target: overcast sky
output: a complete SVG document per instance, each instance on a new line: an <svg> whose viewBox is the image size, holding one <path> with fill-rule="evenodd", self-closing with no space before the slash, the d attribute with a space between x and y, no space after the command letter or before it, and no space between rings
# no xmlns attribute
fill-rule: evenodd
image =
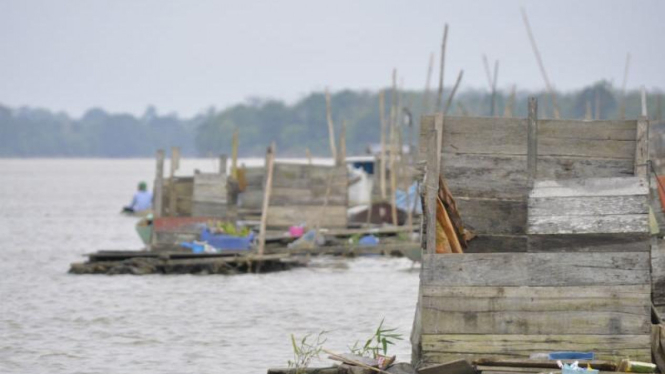
<svg viewBox="0 0 665 374"><path fill-rule="evenodd" d="M544 87L520 14L520 5L526 9L550 79L558 89L569 90L606 78L620 87L627 53L632 54L628 87L665 88L665 1L442 1L349 1L345 0L215 1L206 0L174 1L108 1L0 0L0 104L38 106L79 115L91 106L140 114L152 103L160 113L176 112L185 117L214 106L220 108L254 97L280 98L292 102L316 89L375 89L388 85L392 68L396 66L408 89L423 89L430 52L439 52L444 22L450 25L445 83L452 84L459 69L465 70L462 88L488 86L481 56L500 60L499 86L503 88L540 89Z"/></svg>

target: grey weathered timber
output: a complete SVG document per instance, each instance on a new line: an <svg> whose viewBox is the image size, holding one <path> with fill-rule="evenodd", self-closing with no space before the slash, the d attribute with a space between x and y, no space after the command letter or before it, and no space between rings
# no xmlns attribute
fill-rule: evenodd
<svg viewBox="0 0 665 374"><path fill-rule="evenodd" d="M467 197L523 199L528 193L526 166L526 156L494 155L464 154L444 154L441 159L441 172L444 176L452 193L456 197Z"/></svg>
<svg viewBox="0 0 665 374"><path fill-rule="evenodd" d="M316 205L286 206L275 206L271 205L268 214L267 222L269 227L287 227L303 223L308 223L312 224L321 218L321 228L342 228L347 226L347 218L346 214L347 210L346 206L327 206L325 216L321 217L321 206Z"/></svg>
<svg viewBox="0 0 665 374"><path fill-rule="evenodd" d="M443 287L424 286L421 301L423 334L556 334L566 330L571 334L645 334L650 332L650 288L645 285L630 286L540 287Z"/></svg>
<svg viewBox="0 0 665 374"><path fill-rule="evenodd" d="M540 234L576 234L599 233L645 233L649 232L648 214L625 214L623 215L600 215L578 216L537 216L528 218L528 233L533 235Z"/></svg>
<svg viewBox="0 0 665 374"><path fill-rule="evenodd" d="M618 357L629 357L633 360L651 361L650 334L632 335L521 335L450 334L443 335L422 335L423 363L436 362L444 362L452 358L461 356L471 358L478 357L504 357L508 358L523 357L528 358L530 354L535 353L564 350L569 351L593 351L600 360L614 360Z"/></svg>
<svg viewBox="0 0 665 374"><path fill-rule="evenodd" d="M604 252L600 253L590 252L582 253L492 253L432 255L424 255L420 286L435 285L448 287L457 286L563 286L610 285L635 285L648 284L650 280L649 252Z"/></svg>
<svg viewBox="0 0 665 374"><path fill-rule="evenodd" d="M467 360L463 359L458 359L441 364L420 368L418 370L418 374L476 374L477 372L473 366Z"/></svg>
<svg viewBox="0 0 665 374"><path fill-rule="evenodd" d="M430 132L427 142L428 146L427 159L427 175L425 181L426 216L428 229L426 232L426 253L432 254L436 252L436 226L437 222L436 213L436 201L438 192L440 167L439 164L440 156L437 152L438 146L438 133L437 129L440 129L443 121L443 114L436 114L436 124L434 130Z"/></svg>
<svg viewBox="0 0 665 374"><path fill-rule="evenodd" d="M226 175L220 174L208 174L200 173L194 175L194 182L192 204L192 215L200 217L217 217L222 218L227 216L227 180Z"/></svg>
<svg viewBox="0 0 665 374"><path fill-rule="evenodd" d="M525 200L510 200L467 198L462 198L456 197L457 206L465 226L467 226L473 231L478 234L511 235L516 235L525 234L525 230L527 221L527 206Z"/></svg>
<svg viewBox="0 0 665 374"><path fill-rule="evenodd" d="M538 164L538 179L566 179L600 177L624 177L633 175L633 159L608 159L584 157L539 155Z"/></svg>
<svg viewBox="0 0 665 374"><path fill-rule="evenodd" d="M602 140L613 140L634 141L636 138L636 120L609 120L593 121L575 120L568 119L564 120L546 119L539 119L539 137L546 138L577 139Z"/></svg>
<svg viewBox="0 0 665 374"><path fill-rule="evenodd" d="M530 97L528 103L527 135L527 165L528 185L532 187L537 175L538 144L538 103L536 98Z"/></svg>
<svg viewBox="0 0 665 374"><path fill-rule="evenodd" d="M646 182L640 178L632 177L618 177L614 178L594 178L563 180L549 180L537 181L534 186L534 190L530 194L530 198L547 197L587 196L614 196L637 195L648 195L649 191Z"/></svg>
<svg viewBox="0 0 665 374"><path fill-rule="evenodd" d="M634 160L635 164L635 176L646 179L648 174L647 163L649 159L649 148L648 133L649 123L646 117L642 116L637 120L636 144Z"/></svg>
<svg viewBox="0 0 665 374"><path fill-rule="evenodd" d="M481 234L476 237L467 243L468 247L465 251L465 253L494 253L517 252L527 252L527 235L493 235Z"/></svg>
<svg viewBox="0 0 665 374"><path fill-rule="evenodd" d="M164 159L165 155L163 150L159 149L156 154L156 171L154 185L154 192L153 196L154 202L154 217L161 217L163 213L163 195L164 173Z"/></svg>
<svg viewBox="0 0 665 374"><path fill-rule="evenodd" d="M627 233L609 234L605 233L599 234L595 233L591 234L574 234L530 235L528 238L528 252L637 252L650 250L649 239L649 233Z"/></svg>
<svg viewBox="0 0 665 374"><path fill-rule="evenodd" d="M533 198L529 199L528 208L529 216L573 216L606 215L641 214L648 214L648 199L647 195L617 195L613 196L592 196L582 197L578 196L564 197L549 197Z"/></svg>
<svg viewBox="0 0 665 374"><path fill-rule="evenodd" d="M652 245L651 252L652 278L652 282L653 304L659 307L665 307L665 242L661 239L654 239Z"/></svg>

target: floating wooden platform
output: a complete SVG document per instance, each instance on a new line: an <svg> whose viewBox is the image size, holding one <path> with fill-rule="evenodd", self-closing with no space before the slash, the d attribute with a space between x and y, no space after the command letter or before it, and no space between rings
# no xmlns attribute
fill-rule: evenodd
<svg viewBox="0 0 665 374"><path fill-rule="evenodd" d="M271 248L270 252L261 256L252 251L244 250L228 250L218 253L194 253L183 251L171 252L149 251L103 250L93 253L87 254L88 261L81 263L72 264L69 272L73 274L131 274L135 275L156 274L222 274L261 273L288 270L292 268L306 266L309 257L327 255L352 257L368 255L401 256L403 252L419 248L419 243L395 243L375 246L331 246L311 248Z"/></svg>

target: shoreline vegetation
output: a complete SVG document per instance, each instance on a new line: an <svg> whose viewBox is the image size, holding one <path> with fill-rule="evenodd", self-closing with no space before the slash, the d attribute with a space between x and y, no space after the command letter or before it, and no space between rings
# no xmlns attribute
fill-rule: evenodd
<svg viewBox="0 0 665 374"><path fill-rule="evenodd" d="M154 107L148 107L142 116L120 113L110 113L98 108L91 109L79 118L74 118L65 113L30 107L10 108L0 103L0 158L36 158L40 157L77 158L129 158L152 157L156 149L180 146L183 156L192 157L230 153L232 132L239 129L240 157L261 157L270 141L276 141L281 157L304 157L307 147L315 157L329 157L325 96L324 92L313 92L291 105L272 99L254 99L219 110L210 109L190 118L181 118L174 114L159 114ZM562 119L620 119L621 105L625 104L625 119L637 118L640 111L640 92L636 90L626 92L625 96L607 81L601 81L574 91L557 93ZM349 154L364 154L368 144L379 142L379 91L341 90L331 95L334 123L346 122L347 149ZM554 117L547 91L535 92L508 90L496 92L496 115L500 117L512 114L517 117L527 117L527 96L537 96L541 105L540 118ZM458 93L450 111L451 116L491 116L491 94L486 90L468 89ZM424 103L424 91L404 90L398 92L405 107L413 114L415 134ZM647 107L650 118L661 122L665 103L663 91L647 94ZM386 102L392 102L390 90L385 89ZM430 94L429 108L434 107L435 95Z"/></svg>

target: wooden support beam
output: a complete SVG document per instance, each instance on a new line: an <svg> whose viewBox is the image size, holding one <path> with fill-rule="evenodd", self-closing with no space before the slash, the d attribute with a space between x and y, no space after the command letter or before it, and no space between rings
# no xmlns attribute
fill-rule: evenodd
<svg viewBox="0 0 665 374"><path fill-rule="evenodd" d="M153 214L155 218L161 217L163 213L163 189L164 165L164 161L165 155L164 150L159 149L156 153L156 168L155 179L153 188L154 190L153 197L154 201L153 208L154 212Z"/></svg>
<svg viewBox="0 0 665 374"><path fill-rule="evenodd" d="M440 156L440 140L443 124L443 114L438 112L435 116L435 129L430 132L428 137L427 158L427 165L425 181L425 192L427 220L426 233L426 253L433 254L436 252L436 230L437 220L436 216L438 189L440 169L439 170Z"/></svg>
<svg viewBox="0 0 665 374"><path fill-rule="evenodd" d="M637 122L636 148L635 151L635 169L634 167L635 176L649 180L648 175L647 163L649 159L649 143L648 139L649 135L649 122L646 116L640 116Z"/></svg>
<svg viewBox="0 0 665 374"><path fill-rule="evenodd" d="M175 172L179 167L180 155L180 151L179 147L172 147L171 150L170 175L169 180L169 216L176 216L177 204L177 195L175 185Z"/></svg>
<svg viewBox="0 0 665 374"><path fill-rule="evenodd" d="M380 168L379 172L380 192L382 200L386 200L387 196L386 175L386 136L387 124L385 116L385 91L381 90L379 93L379 104L380 126L381 133L380 138L381 145L380 154Z"/></svg>
<svg viewBox="0 0 665 374"><path fill-rule="evenodd" d="M441 111L443 103L444 79L445 56L447 40L448 32L448 24L445 24L441 50L440 69L439 84L438 91L437 102L435 107L437 112Z"/></svg>
<svg viewBox="0 0 665 374"><path fill-rule="evenodd" d="M237 166L238 154L239 140L239 136L238 129L236 129L233 134L232 141L232 154L231 175L232 177L237 179Z"/></svg>
<svg viewBox="0 0 665 374"><path fill-rule="evenodd" d="M264 193L262 211L259 234L258 255L262 256L265 250L266 228L269 205L269 201L272 188L273 173L276 147L275 141L267 150L266 157L266 176L264 188Z"/></svg>
<svg viewBox="0 0 665 374"><path fill-rule="evenodd" d="M537 175L537 165L538 153L537 149L538 117L538 103L535 97L529 98L528 114L527 151L527 167L529 186L532 187Z"/></svg>
<svg viewBox="0 0 665 374"><path fill-rule="evenodd" d="M328 129L329 139L332 159L335 161L337 160L337 152L335 139L334 126L332 115L331 102L331 96L327 88L325 92L326 108L326 114Z"/></svg>

